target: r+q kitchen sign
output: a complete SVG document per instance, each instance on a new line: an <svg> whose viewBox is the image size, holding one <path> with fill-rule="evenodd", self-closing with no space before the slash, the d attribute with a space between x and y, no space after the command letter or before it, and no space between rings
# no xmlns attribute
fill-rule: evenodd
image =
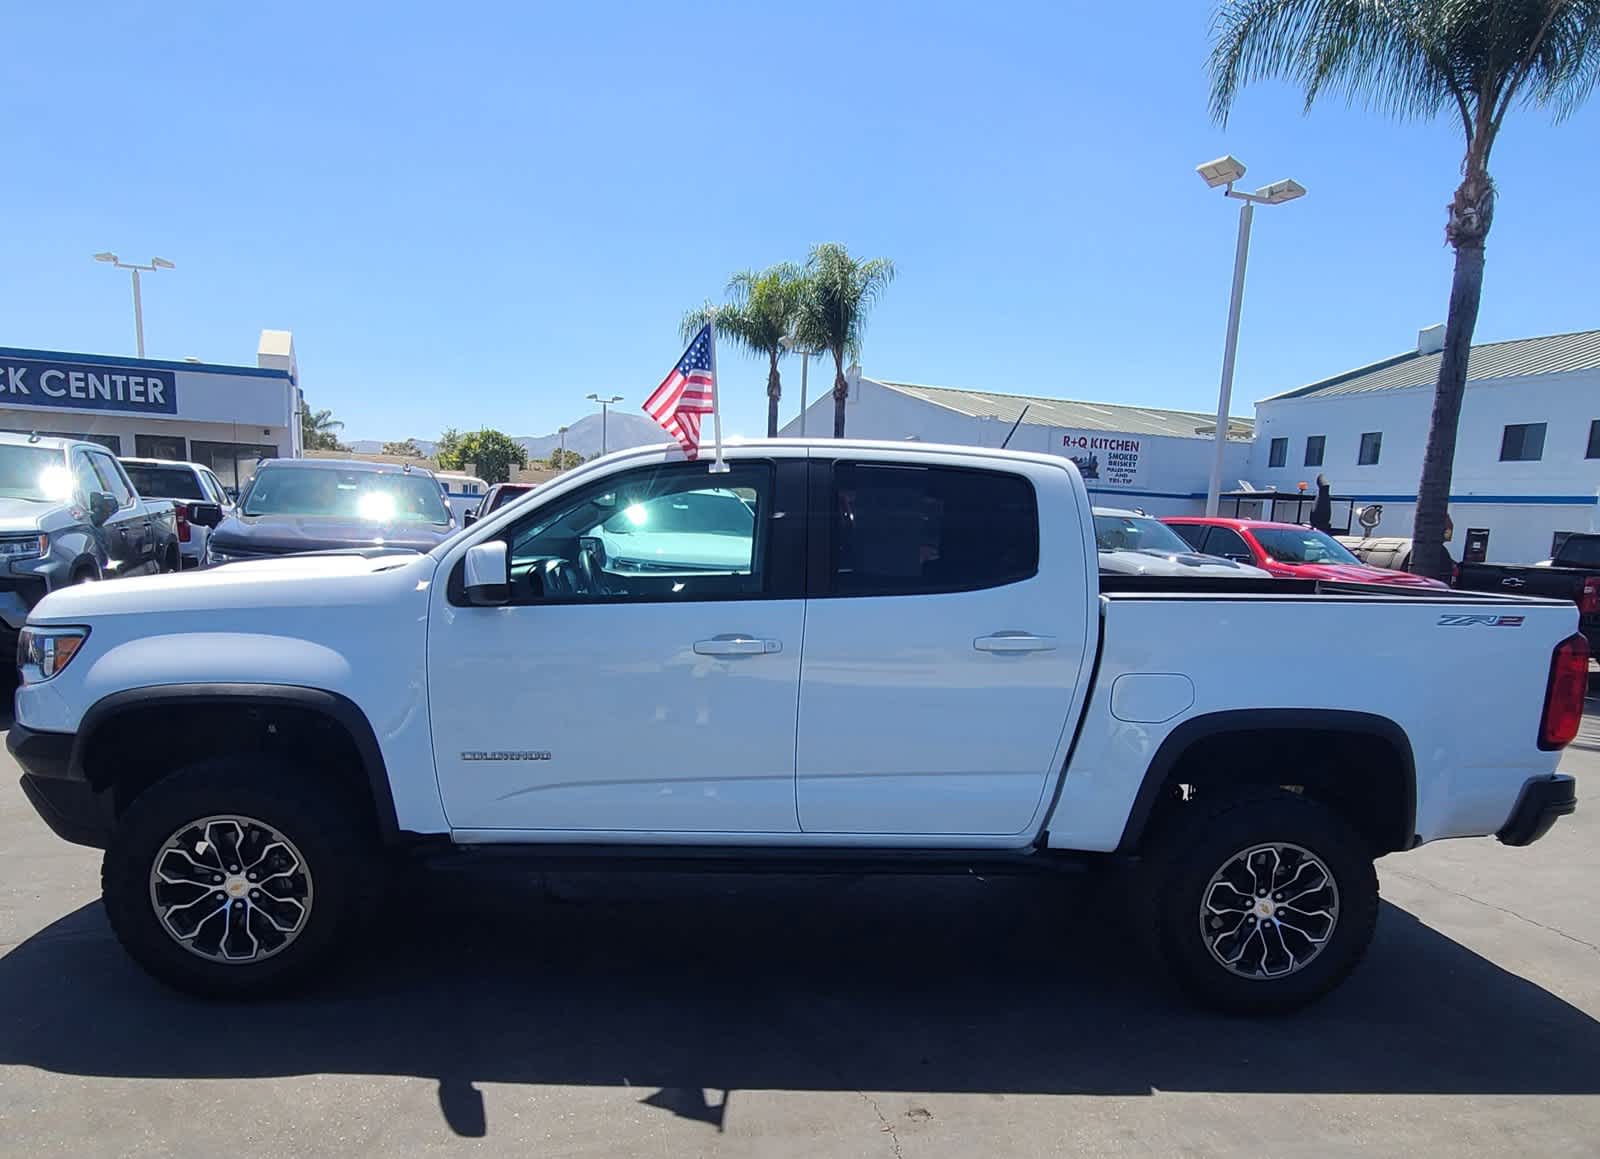
<svg viewBox="0 0 1600 1159"><path fill-rule="evenodd" d="M1141 439L1121 435L1109 435L1104 432L1069 430L1060 433L1060 452L1072 459L1086 482L1099 485L1129 486L1138 482L1141 463Z"/></svg>
<svg viewBox="0 0 1600 1159"><path fill-rule="evenodd" d="M113 411L173 415L177 410L176 376L170 371L30 359L17 359L0 356L0 406L38 407L75 410Z"/></svg>

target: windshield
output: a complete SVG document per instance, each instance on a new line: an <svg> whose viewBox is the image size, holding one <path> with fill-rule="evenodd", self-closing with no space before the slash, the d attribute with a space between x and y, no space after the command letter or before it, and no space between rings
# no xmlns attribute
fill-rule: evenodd
<svg viewBox="0 0 1600 1159"><path fill-rule="evenodd" d="M526 485L504 484L499 486L494 490L487 509L483 514L497 509L526 493L532 489L532 485Z"/></svg>
<svg viewBox="0 0 1600 1159"><path fill-rule="evenodd" d="M1360 565L1361 561L1329 535L1310 528L1257 528L1252 529L1253 535L1267 555L1277 562L1288 564L1345 564Z"/></svg>
<svg viewBox="0 0 1600 1159"><path fill-rule="evenodd" d="M171 466L157 466L124 462L123 465L135 488L142 496L167 499L203 500L207 498L201 487L194 471L187 468Z"/></svg>
<svg viewBox="0 0 1600 1159"><path fill-rule="evenodd" d="M375 522L449 525L450 518L437 483L426 475L285 465L265 467L256 474L243 500L244 515L274 515L335 516Z"/></svg>
<svg viewBox="0 0 1600 1159"><path fill-rule="evenodd" d="M1193 554L1195 549L1168 526L1151 517L1095 514L1094 521L1098 549L1105 551L1149 551L1163 553Z"/></svg>
<svg viewBox="0 0 1600 1159"><path fill-rule="evenodd" d="M73 482L62 451L34 446L2 445L0 449L0 497L52 502L65 501L72 496Z"/></svg>

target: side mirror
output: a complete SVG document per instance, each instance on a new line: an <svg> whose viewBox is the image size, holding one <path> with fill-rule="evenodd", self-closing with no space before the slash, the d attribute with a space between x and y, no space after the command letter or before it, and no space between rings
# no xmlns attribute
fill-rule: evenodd
<svg viewBox="0 0 1600 1159"><path fill-rule="evenodd" d="M474 606L495 606L507 604L510 598L510 588L507 544L502 541L491 541L469 548L464 560L464 594L468 603Z"/></svg>
<svg viewBox="0 0 1600 1159"><path fill-rule="evenodd" d="M471 526L478 520L478 514L475 510L464 513L463 520L463 526Z"/></svg>
<svg viewBox="0 0 1600 1159"><path fill-rule="evenodd" d="M219 525L223 518L223 513L219 504L208 502L196 502L187 504L187 520L191 523L213 529Z"/></svg>
<svg viewBox="0 0 1600 1159"><path fill-rule="evenodd" d="M88 509L91 522L96 526L102 526L119 508L120 504L114 495L106 492L94 492L89 495Z"/></svg>

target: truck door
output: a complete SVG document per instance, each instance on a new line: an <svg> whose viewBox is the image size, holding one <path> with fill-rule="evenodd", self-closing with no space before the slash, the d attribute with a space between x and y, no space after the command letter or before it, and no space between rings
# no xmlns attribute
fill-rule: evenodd
<svg viewBox="0 0 1600 1159"><path fill-rule="evenodd" d="M148 570L156 570L154 540L148 512L117 463L108 452L88 451L87 455L100 483L100 489L111 494L118 500L119 508L103 525L107 552L114 566L111 575L139 574Z"/></svg>
<svg viewBox="0 0 1600 1159"><path fill-rule="evenodd" d="M1083 522L1067 473L1050 465L1020 463L980 470L953 458L948 466L930 465L925 453L915 459L812 461L810 565L797 741L797 797L800 825L807 834L1008 835L1030 832L1065 754L1067 720L1077 683L1086 672L1091 608Z"/></svg>
<svg viewBox="0 0 1600 1159"><path fill-rule="evenodd" d="M441 796L455 830L574 831L671 840L673 834L795 833L794 750L802 623L804 459L736 461L728 473L710 475L707 464L655 462L528 506L493 537L507 543L512 582L508 606L468 607L461 596L459 554L435 586L428 638L428 698Z"/></svg>

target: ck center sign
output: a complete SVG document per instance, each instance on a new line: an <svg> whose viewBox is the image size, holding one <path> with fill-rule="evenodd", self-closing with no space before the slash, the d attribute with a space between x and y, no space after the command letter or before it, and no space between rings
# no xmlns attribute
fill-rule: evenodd
<svg viewBox="0 0 1600 1159"><path fill-rule="evenodd" d="M174 373L141 367L119 367L113 364L92 364L0 357L0 406L38 407L69 410L112 411L172 415L177 413L177 389Z"/></svg>

